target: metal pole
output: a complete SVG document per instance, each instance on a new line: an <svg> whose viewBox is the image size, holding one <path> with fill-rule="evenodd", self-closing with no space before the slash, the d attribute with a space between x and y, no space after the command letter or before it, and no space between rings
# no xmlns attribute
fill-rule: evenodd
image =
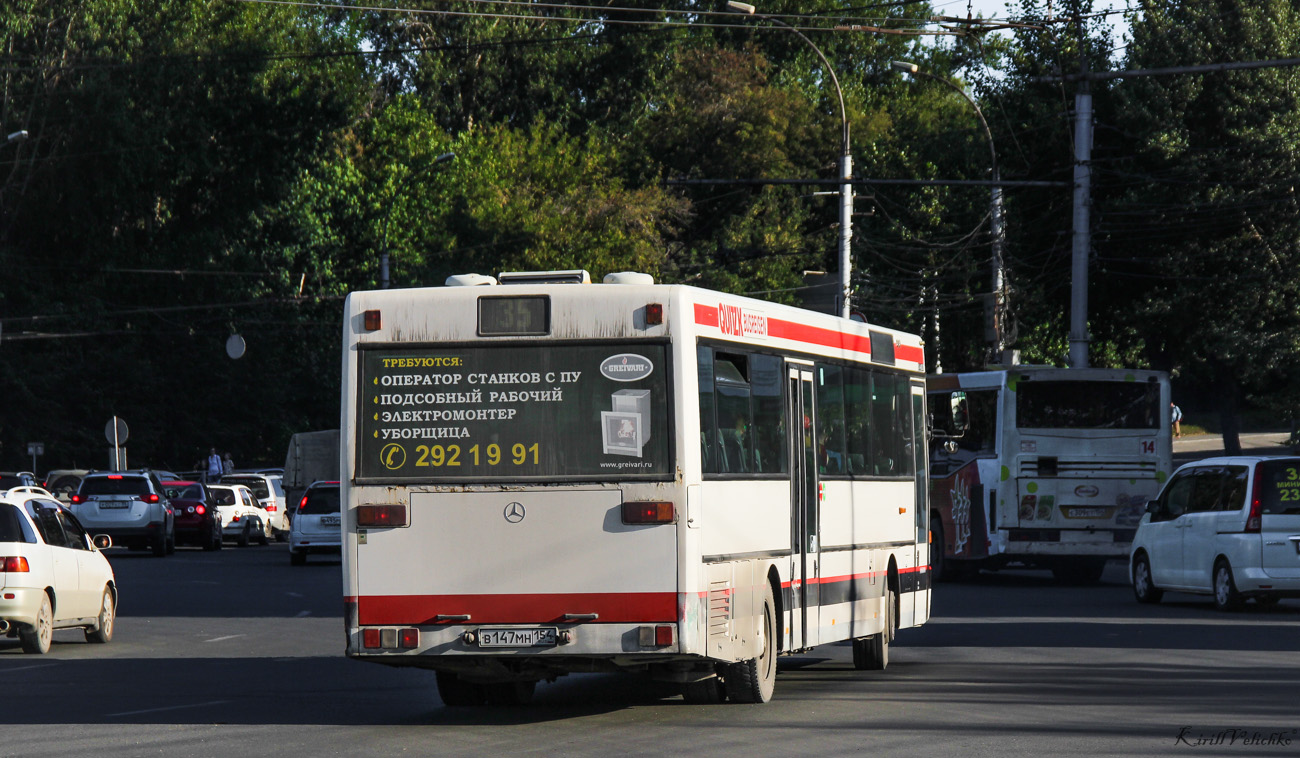
<svg viewBox="0 0 1300 758"><path fill-rule="evenodd" d="M1092 100L1090 92L1078 92L1076 96L1075 107L1076 113L1073 212L1071 311L1071 324L1069 342L1069 363L1072 368L1087 368L1089 364L1088 348L1090 339L1087 327L1087 309L1090 241L1090 188L1091 176L1090 157L1092 142Z"/></svg>
<svg viewBox="0 0 1300 758"><path fill-rule="evenodd" d="M840 316L847 319L851 312L851 259L852 219L854 204L854 196L850 142L850 129L842 90L835 71L821 49L799 30L779 19L756 12L755 6L735 0L728 0L728 9L760 18L789 30L805 42L818 56L834 84L838 98L842 125L842 155L840 165L841 202L840 207L840 234L838 254L840 273Z"/></svg>

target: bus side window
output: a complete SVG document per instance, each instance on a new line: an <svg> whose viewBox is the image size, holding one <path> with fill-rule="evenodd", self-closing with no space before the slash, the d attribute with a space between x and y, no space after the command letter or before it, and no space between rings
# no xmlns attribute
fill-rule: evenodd
<svg viewBox="0 0 1300 758"><path fill-rule="evenodd" d="M871 374L865 370L852 368L843 372L843 393L846 418L846 445L849 473L856 476L868 476L873 474L870 442L871 420Z"/></svg>
<svg viewBox="0 0 1300 758"><path fill-rule="evenodd" d="M847 460L845 442L845 413L843 397L842 367L819 364L816 368L817 375L816 398L818 421L818 464L822 473L836 475L847 473Z"/></svg>
<svg viewBox="0 0 1300 758"><path fill-rule="evenodd" d="M783 362L774 355L754 354L749 357L753 424L751 428L753 452L751 470L755 473L785 473L786 442L784 425L785 407L783 391Z"/></svg>
<svg viewBox="0 0 1300 758"><path fill-rule="evenodd" d="M706 473L720 473L719 449L713 442L716 438L715 398L713 352L710 347L701 346L697 348L702 464L702 470Z"/></svg>

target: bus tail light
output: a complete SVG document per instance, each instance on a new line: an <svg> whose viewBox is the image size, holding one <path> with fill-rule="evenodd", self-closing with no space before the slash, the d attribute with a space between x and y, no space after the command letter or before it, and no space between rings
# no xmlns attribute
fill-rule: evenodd
<svg viewBox="0 0 1300 758"><path fill-rule="evenodd" d="M642 501L640 502L623 502L622 507L622 520L624 524L661 524L674 523L676 519L675 508L673 502L651 501Z"/></svg>
<svg viewBox="0 0 1300 758"><path fill-rule="evenodd" d="M381 329L382 320L381 315L381 311L377 310L365 310L363 317L365 331L377 331Z"/></svg>
<svg viewBox="0 0 1300 758"><path fill-rule="evenodd" d="M1263 466L1256 464L1253 480L1250 508L1244 531L1248 533L1260 533L1262 526L1262 496L1264 485Z"/></svg>
<svg viewBox="0 0 1300 758"><path fill-rule="evenodd" d="M369 504L357 506L357 525L361 527L404 527L408 525L407 509L406 505L382 505Z"/></svg>
<svg viewBox="0 0 1300 758"><path fill-rule="evenodd" d="M670 646L674 643L675 625L640 626L638 630L639 643L643 647L665 647Z"/></svg>
<svg viewBox="0 0 1300 758"><path fill-rule="evenodd" d="M663 305L660 303L648 303L645 308L645 319L647 325L661 325L663 322Z"/></svg>
<svg viewBox="0 0 1300 758"><path fill-rule="evenodd" d="M364 649L416 649L419 644L419 628L405 628L401 629L385 628L364 628L362 632L362 643Z"/></svg>

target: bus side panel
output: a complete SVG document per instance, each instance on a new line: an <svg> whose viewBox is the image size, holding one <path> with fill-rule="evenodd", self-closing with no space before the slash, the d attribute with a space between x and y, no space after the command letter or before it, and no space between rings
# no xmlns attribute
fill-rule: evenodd
<svg viewBox="0 0 1300 758"><path fill-rule="evenodd" d="M988 523L984 506L986 499L985 490L978 462L972 461L946 476L932 477L930 496L931 508L939 517L944 545L934 545L935 550L943 549L945 558L956 560L972 560L986 558L989 554Z"/></svg>
<svg viewBox="0 0 1300 758"><path fill-rule="evenodd" d="M768 481L705 481L700 486L701 517L700 552L706 561L721 560L758 553L789 555L791 541L790 493L788 484Z"/></svg>

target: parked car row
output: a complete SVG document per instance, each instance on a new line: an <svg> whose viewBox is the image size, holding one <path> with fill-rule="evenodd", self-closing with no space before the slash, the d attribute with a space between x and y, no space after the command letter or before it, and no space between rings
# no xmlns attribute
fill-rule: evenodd
<svg viewBox="0 0 1300 758"><path fill-rule="evenodd" d="M92 539L75 515L46 490L28 484L6 490L0 500L0 635L19 638L25 653L48 653L54 629L83 628L87 642L106 643L112 639L118 598L114 573L101 551L112 544L109 536L98 534Z"/></svg>
<svg viewBox="0 0 1300 758"><path fill-rule="evenodd" d="M265 545L275 536L274 520L254 491L242 483L210 484L192 481L162 481L156 473L145 469L115 472L87 472L66 505L51 492L29 483L0 490L0 636L19 638L24 652L47 653L55 629L82 628L88 641L103 643L112 639L119 596L113 571L102 551L116 544L136 549L151 549L158 557L173 552L177 544L192 544L215 552L229 539L244 547L253 542ZM290 563L301 566L309 553L339 552L341 541L338 481L311 484L296 507L290 534Z"/></svg>

